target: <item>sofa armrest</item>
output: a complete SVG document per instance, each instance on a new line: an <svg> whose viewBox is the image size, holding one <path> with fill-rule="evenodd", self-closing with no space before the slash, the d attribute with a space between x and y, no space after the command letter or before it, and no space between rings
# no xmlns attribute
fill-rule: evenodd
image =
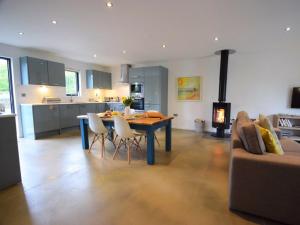
<svg viewBox="0 0 300 225"><path fill-rule="evenodd" d="M300 224L300 215L299 211L300 199L300 157L288 155L281 156L273 154L257 155L249 153L242 149L234 149L231 151L230 174L230 184L229 189L230 193L229 206L232 209L238 210L290 224Z"/></svg>

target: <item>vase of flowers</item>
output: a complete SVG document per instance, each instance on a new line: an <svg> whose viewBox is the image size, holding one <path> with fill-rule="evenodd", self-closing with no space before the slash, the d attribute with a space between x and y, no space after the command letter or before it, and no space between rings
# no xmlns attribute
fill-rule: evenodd
<svg viewBox="0 0 300 225"><path fill-rule="evenodd" d="M130 97L124 97L122 98L123 102L122 100L124 106L125 106L124 112L125 116L131 115L130 114L130 107L133 101L134 100Z"/></svg>

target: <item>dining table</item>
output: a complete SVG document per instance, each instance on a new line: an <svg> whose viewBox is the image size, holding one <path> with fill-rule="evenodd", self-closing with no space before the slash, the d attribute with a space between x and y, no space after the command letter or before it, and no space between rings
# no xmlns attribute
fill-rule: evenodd
<svg viewBox="0 0 300 225"><path fill-rule="evenodd" d="M147 165L155 165L155 143L154 141L155 131L160 128L165 128L165 151L170 153L172 146L172 121L173 117L166 116L162 118L155 118L125 117L130 125L131 129L140 130L146 131L147 149ZM80 120L80 126L82 147L85 151L89 149L89 144L88 131L89 133L88 124L88 115L78 115L76 118ZM109 139L113 141L114 139L114 121L113 116L109 117L103 117L99 114L97 114L102 120L104 125L108 128L109 132Z"/></svg>

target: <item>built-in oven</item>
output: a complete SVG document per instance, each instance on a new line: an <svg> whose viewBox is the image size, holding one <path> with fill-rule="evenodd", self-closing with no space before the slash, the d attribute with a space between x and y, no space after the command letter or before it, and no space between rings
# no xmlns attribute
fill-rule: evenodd
<svg viewBox="0 0 300 225"><path fill-rule="evenodd" d="M132 109L139 110L144 110L144 98L133 98L133 101L130 108Z"/></svg>
<svg viewBox="0 0 300 225"><path fill-rule="evenodd" d="M144 85L141 83L133 83L131 84L130 85L130 92L132 97L136 97L143 98L144 96Z"/></svg>

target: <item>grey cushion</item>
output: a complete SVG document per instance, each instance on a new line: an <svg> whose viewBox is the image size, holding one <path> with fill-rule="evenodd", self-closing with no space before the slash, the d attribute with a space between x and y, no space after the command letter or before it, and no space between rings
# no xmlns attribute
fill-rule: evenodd
<svg viewBox="0 0 300 225"><path fill-rule="evenodd" d="M253 122L238 122L237 125L238 132L241 138L245 148L248 152L255 154L263 154L266 152L266 148L259 130L258 126Z"/></svg>

